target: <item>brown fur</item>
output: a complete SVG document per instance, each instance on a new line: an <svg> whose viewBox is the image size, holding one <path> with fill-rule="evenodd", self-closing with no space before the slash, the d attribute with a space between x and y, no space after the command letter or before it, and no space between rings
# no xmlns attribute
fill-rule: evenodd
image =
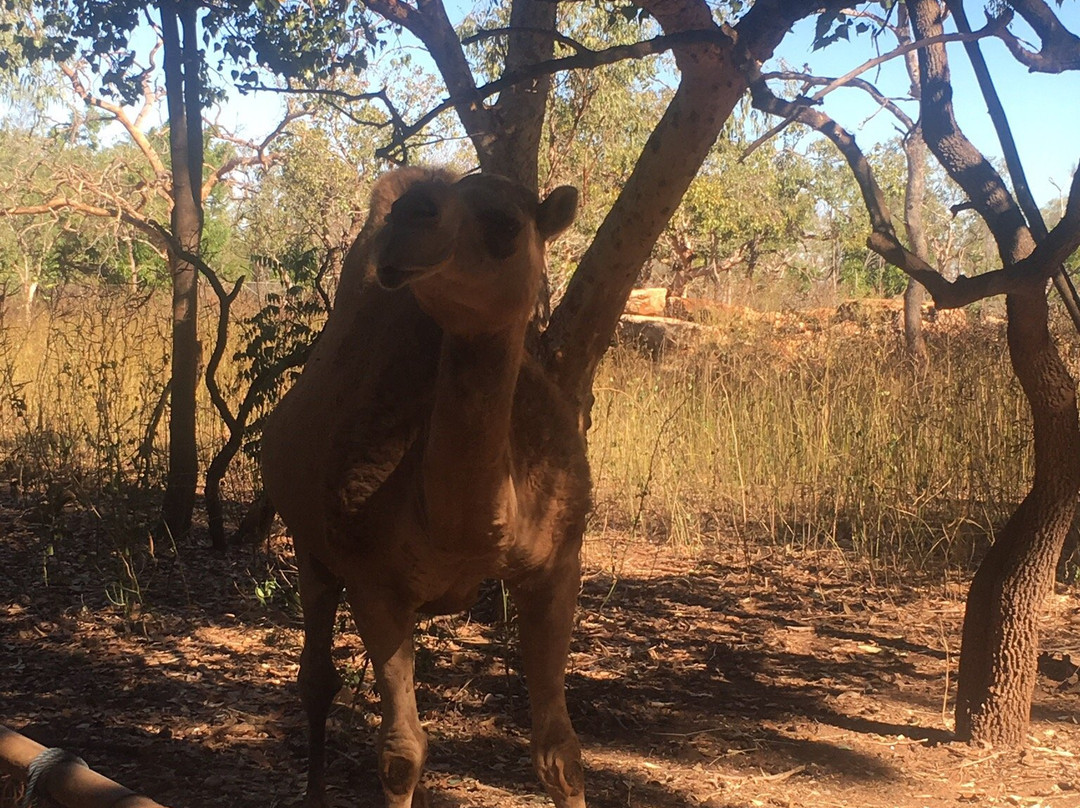
<svg viewBox="0 0 1080 808"><path fill-rule="evenodd" d="M566 712L562 680L579 580L578 554L588 504L589 478L584 445L568 402L522 346L543 268L543 242L570 223L576 198L570 189L559 189L542 204L524 189L500 178L473 176L458 182L443 170L405 169L387 175L376 184L366 226L348 256L334 312L301 378L268 420L262 441L265 489L295 538L306 630L299 681L311 728L308 806L325 806L323 773L325 717L337 682L330 657L333 616L343 586L374 667L383 706L379 768L388 805L394 808L423 804L418 781L426 750L412 692L412 630L417 613L465 609L484 578L506 579L520 611L522 649L533 708L533 754L539 776L559 808L585 808L579 747ZM402 286L393 292L378 285L376 274Z"/></svg>

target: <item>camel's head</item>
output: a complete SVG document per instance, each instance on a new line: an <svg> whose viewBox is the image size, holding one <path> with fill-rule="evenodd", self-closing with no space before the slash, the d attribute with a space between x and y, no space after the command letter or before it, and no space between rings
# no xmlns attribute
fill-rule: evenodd
<svg viewBox="0 0 1080 808"><path fill-rule="evenodd" d="M544 268L544 243L568 227L576 214L577 190L568 186L558 187L542 201L525 188L500 176L475 174L453 182L430 180L417 182L393 203L379 236L375 254L377 279L390 290L409 284L422 308L446 330L455 333L496 332L531 315Z"/></svg>

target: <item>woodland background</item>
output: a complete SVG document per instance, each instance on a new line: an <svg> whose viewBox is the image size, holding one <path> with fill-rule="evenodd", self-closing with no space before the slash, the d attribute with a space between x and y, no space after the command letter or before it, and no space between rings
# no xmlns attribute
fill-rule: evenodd
<svg viewBox="0 0 1080 808"><path fill-rule="evenodd" d="M6 622L0 644L17 658L0 715L57 743L102 744L125 784L194 805L223 789L232 804L289 803L296 783L282 774L246 796L252 774L296 750L299 708L288 685L299 653L295 577L285 536L239 545L232 537L258 491L258 425L297 372L330 307L343 256L362 225L369 186L393 161L440 162L468 172L479 162L472 132L451 114L441 71L380 7L286 4L216 6L176 3L187 83L180 94L166 84L169 31L157 4L8 3L0 14L5 45L0 160L0 453ZM669 290L668 314L693 324L644 349L625 327L595 374L589 443L595 486L582 625L591 647L574 652L585 747L593 740L599 805L930 804L971 801L1079 804L1070 651L1080 651L1075 529L1066 538L1043 619L1039 685L1028 759L933 749L882 765L874 745L947 740L963 595L975 569L1030 488L1035 468L1030 410L1008 362L1004 301L991 296L956 311L924 305L916 337L901 312L910 277L866 245L876 223L845 157L800 120L780 128L744 94L636 277L636 285ZM581 68L553 73L536 145L536 187L578 186L583 204L577 223L549 249L550 301L555 307L676 92L680 71L667 46L608 63L594 55L664 35L650 11L615 3L560 3L554 56L580 58ZM524 738L507 613L483 622L431 621L421 642L431 653L429 713L446 722L447 765L432 772L455 805L529 804L528 785L502 779L498 744L470 751L468 738ZM896 137L864 147L897 229L920 224L926 261L950 281L1002 266L994 236L947 171L921 151L923 191L912 178L910 144L919 140L919 100L909 78L869 71L836 91L866 96L895 123ZM869 57L910 41L905 6L887 3L848 8L806 5L816 50L862 43ZM177 279L183 264L203 281L189 289L192 373L190 506L170 504L176 454ZM511 75L507 4L450 9L477 86ZM338 726L342 755L370 722L372 697L354 636ZM189 156L201 211L194 241L178 221L175 101L186 96ZM177 711L193 669L226 693L253 688L252 654L273 683L227 721L211 687L202 706ZM125 769L126 746L168 745L180 772L203 782L214 755L232 749L231 773L188 794L156 758ZM160 667L159 696L118 700L99 690L129 655ZM825 83L798 68L806 54L779 49L767 67L774 92L809 96ZM1050 320L1057 347L1074 378L1080 369L1080 337L1056 296ZM71 692L94 691L89 729L48 687L34 695L45 670ZM588 711L637 676L648 685L629 692L622 719ZM1048 229L1066 217L1070 176L1060 176L1060 194L1040 206ZM362 749L339 775L354 789L373 788ZM833 722L845 735L827 750L814 739L827 714L866 718ZM662 740L629 750L620 737L667 721ZM738 24L747 10L738 1L708 6L714 22ZM745 644L748 656L716 673L711 660ZM689 672L681 679L663 666L665 644ZM964 755L957 777L935 780L952 755ZM474 781L454 779L461 760L478 760ZM744 678L734 701L716 681ZM175 638L187 633L199 644L179 654ZM806 706L817 681L827 708ZM647 769L656 759L669 768L666 782ZM792 678L780 699L777 672ZM957 103L985 105L973 91Z"/></svg>

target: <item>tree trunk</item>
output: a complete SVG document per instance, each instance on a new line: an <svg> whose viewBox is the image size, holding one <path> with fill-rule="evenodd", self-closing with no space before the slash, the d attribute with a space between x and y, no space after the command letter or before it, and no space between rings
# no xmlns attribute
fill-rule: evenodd
<svg viewBox="0 0 1080 808"><path fill-rule="evenodd" d="M173 234L185 251L195 254L199 251L202 227L201 180L202 162L201 108L196 37L197 7L189 2L181 5L161 4L166 86L168 104L172 182L172 202L171 223ZM185 534L190 529L196 494L198 463L196 440L195 402L200 349L197 332L197 269L170 252L169 261L173 284L171 401L169 423L169 467L162 517L166 529L174 536ZM181 46L179 25L183 21L184 42Z"/></svg>
<svg viewBox="0 0 1080 808"><path fill-rule="evenodd" d="M917 123L903 139L907 171L904 206L905 210L905 226L911 251L924 261L930 264L923 213L926 191L926 146L923 140L921 128ZM913 279L909 278L904 297L904 330L906 346L909 354L920 365L926 365L928 358L922 319L922 304L925 298L925 288ZM905 54L905 65L909 76L912 98L921 100L921 86L917 52L911 51ZM911 40L906 34L909 24L906 6L900 4L897 9L898 37L902 45Z"/></svg>
<svg viewBox="0 0 1080 808"><path fill-rule="evenodd" d="M493 110L493 119L499 136L488 141L489 150L480 154L481 165L485 171L504 175L536 191L538 182L539 149L551 81L549 76L542 76L525 83L517 84L503 92ZM551 58L554 51L554 39L550 32L556 31L557 4L546 0L514 0L511 10L510 27L516 31L510 35L504 73L510 73Z"/></svg>
<svg viewBox="0 0 1080 808"><path fill-rule="evenodd" d="M1008 340L1012 365L1031 408L1034 438L1035 472L1031 490L998 537L976 574L968 597L963 636L956 708L957 737L975 742L1005 745L1022 743L1027 728L1037 665L1037 616L1044 597L1052 589L1055 566L1073 517L1080 482L1080 439L1075 384L1049 336L1045 283L1034 276L1029 290L1008 296ZM993 233L1002 260L1009 265L1030 254L1035 245L1019 209L1000 176L959 130L952 111L949 70L944 44L920 50L919 61L923 87L922 116L925 141L950 175L964 190ZM941 34L942 9L938 0L911 0L908 5L916 39Z"/></svg>
<svg viewBox="0 0 1080 808"><path fill-rule="evenodd" d="M907 164L907 180L905 192L905 225L911 251L929 264L929 257L923 217L923 206L925 198L925 149L920 128L916 127L903 141ZM928 360L922 317L922 304L925 298L925 288L912 278L909 278L904 297L904 330L906 346L909 354L919 365L925 365Z"/></svg>
<svg viewBox="0 0 1080 808"><path fill-rule="evenodd" d="M1074 383L1054 346L1047 327L1047 302L1040 284L1026 295L1011 295L1008 300L1008 334L1011 362L1031 406L1035 437L1035 477L1032 489L999 535L975 575L966 606L956 706L956 734L962 739L993 744L1016 745L1024 741L1036 677L1038 650L1038 609L1052 589L1056 565L1073 517L1080 480L1080 433Z"/></svg>
<svg viewBox="0 0 1080 808"><path fill-rule="evenodd" d="M650 136L632 172L578 266L539 346L543 361L560 386L580 407L582 431L588 429L592 381L597 367L614 334L621 313L638 274L737 103L746 90L746 79L739 66L740 59L767 60L795 20L805 15L803 4L789 0L758 0L738 22L729 43L685 46L673 50L681 76L677 89L662 118ZM708 30L717 26L706 3L672 3L665 0L643 0L639 5L657 19L665 34Z"/></svg>
<svg viewBox="0 0 1080 808"><path fill-rule="evenodd" d="M709 44L676 49L675 56L681 75L679 85L662 118L650 136L634 168L583 257L543 337L542 348L545 363L561 388L578 404L582 431L590 424L591 388L595 371L614 334L627 298L640 271L747 85L734 64L734 48ZM665 34L694 29L703 30L715 24L706 6L677 7L661 2L643 4L660 22Z"/></svg>

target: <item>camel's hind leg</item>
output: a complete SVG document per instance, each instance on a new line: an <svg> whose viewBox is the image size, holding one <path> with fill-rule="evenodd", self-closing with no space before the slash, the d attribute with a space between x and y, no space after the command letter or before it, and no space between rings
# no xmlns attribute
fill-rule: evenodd
<svg viewBox="0 0 1080 808"><path fill-rule="evenodd" d="M308 722L308 780L304 808L324 808L328 805L325 794L325 751L326 721L330 706L341 685L341 681L333 665L331 654L334 622L343 584L332 575L326 567L306 553L297 552L300 574L300 592L304 624L304 645L301 657L298 683Z"/></svg>
<svg viewBox="0 0 1080 808"><path fill-rule="evenodd" d="M580 747L568 714L565 696L565 672L574 615L580 583L580 532L577 539L563 546L553 568L510 585L511 592L518 610L520 639L531 709L532 725L531 745L533 762L541 781L557 808L585 808L584 777Z"/></svg>
<svg viewBox="0 0 1080 808"><path fill-rule="evenodd" d="M416 618L414 612L394 602L392 597L366 586L355 591L350 585L348 596L357 625L373 668L381 703L382 720L378 740L378 769L388 808L422 808L427 805L426 793L419 783L427 752L427 738L419 722L414 685L413 634Z"/></svg>

